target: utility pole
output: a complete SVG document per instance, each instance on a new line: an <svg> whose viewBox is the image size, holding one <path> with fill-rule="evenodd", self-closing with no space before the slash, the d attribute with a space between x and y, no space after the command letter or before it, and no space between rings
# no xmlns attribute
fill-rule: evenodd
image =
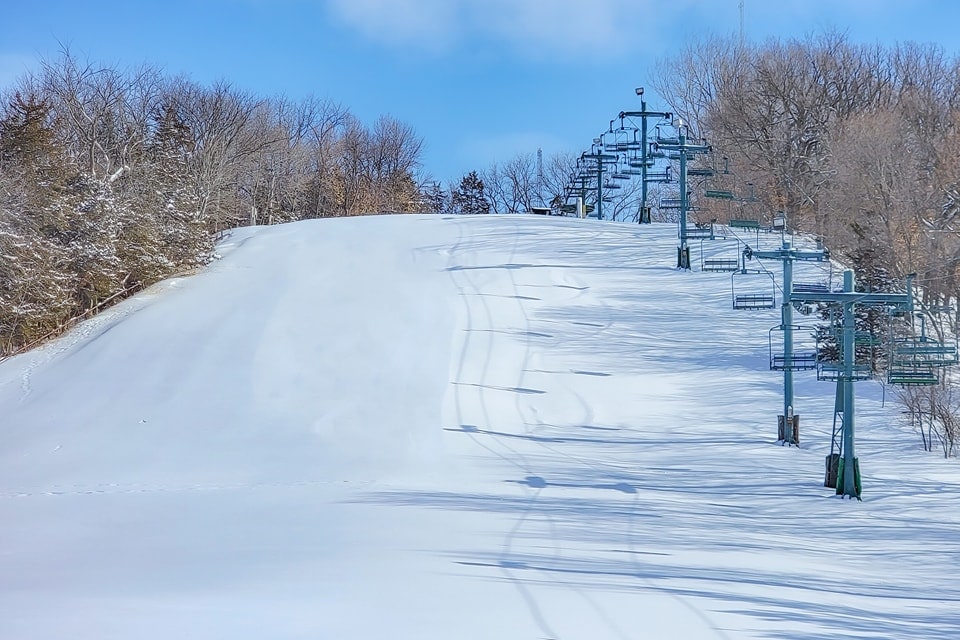
<svg viewBox="0 0 960 640"><path fill-rule="evenodd" d="M670 120L672 116L671 112L648 111L644 97L644 87L639 87L635 90L641 101L641 111L624 111L619 114L621 121L626 117L639 117L641 121L641 205L638 223L650 222L649 208L647 204L647 171L648 167L647 138L648 127L647 119L651 117Z"/></svg>

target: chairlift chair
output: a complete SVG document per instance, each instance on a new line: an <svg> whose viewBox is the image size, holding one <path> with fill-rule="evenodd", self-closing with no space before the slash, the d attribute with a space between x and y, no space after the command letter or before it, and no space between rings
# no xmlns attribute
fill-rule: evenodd
<svg viewBox="0 0 960 640"><path fill-rule="evenodd" d="M849 379L853 381L863 381L872 379L874 375L874 347L880 343L879 338L868 331L856 331L854 335L854 341L857 346L866 347L872 347L866 350L854 350L855 360L852 364L849 378L840 354L842 354L842 329L836 321L842 312L838 309L830 309L833 317L827 326L821 325L817 327L815 339L817 347L817 380L834 382ZM827 350L827 344L832 341L833 345L832 353ZM869 355L864 357L864 351Z"/></svg>
<svg viewBox="0 0 960 640"><path fill-rule="evenodd" d="M733 239L736 251L734 257L730 257L728 252L723 251L724 247L721 245L720 250L716 253L723 253L725 257L717 257L716 254L712 257L705 257L703 240L701 240L701 271L724 272L734 272L739 270L743 267L741 263L742 255L740 252L740 240ZM710 232L710 240L715 238L712 222L708 227ZM729 244L730 240L725 242Z"/></svg>
<svg viewBox="0 0 960 640"><path fill-rule="evenodd" d="M893 322L889 323L891 332L887 376L889 383L909 386L934 385L940 382L938 371L944 367L956 365L960 360L956 342L940 341L926 334L926 317L923 312L915 314L921 321L920 335L898 338L893 337Z"/></svg>
<svg viewBox="0 0 960 640"><path fill-rule="evenodd" d="M924 365L906 366L891 366L887 372L887 383L905 386L929 386L939 384L940 380L933 366Z"/></svg>
<svg viewBox="0 0 960 640"><path fill-rule="evenodd" d="M679 209L681 205L680 198L660 198L659 204L659 208L663 210L668 209Z"/></svg>
<svg viewBox="0 0 960 640"><path fill-rule="evenodd" d="M760 269L749 269L743 268L731 273L731 290L733 309L744 310L755 310L770 309L775 307L776 293L776 285L773 273Z"/></svg>
<svg viewBox="0 0 960 640"><path fill-rule="evenodd" d="M822 381L835 382L848 379L855 382L869 380L873 378L873 373L872 364L868 362L854 362L851 376L848 378L844 364L842 362L834 360L819 360L817 364L817 380Z"/></svg>
<svg viewBox="0 0 960 640"><path fill-rule="evenodd" d="M651 183L668 183L672 182L670 168L668 167L662 172L647 172L646 182Z"/></svg>
<svg viewBox="0 0 960 640"><path fill-rule="evenodd" d="M784 325L778 325L771 328L768 333L770 364L770 370L785 370L796 371L816 369L818 364L818 352L815 337L814 327L798 325L789 325L795 340L793 350L788 354L781 348L784 343L783 335L785 331Z"/></svg>

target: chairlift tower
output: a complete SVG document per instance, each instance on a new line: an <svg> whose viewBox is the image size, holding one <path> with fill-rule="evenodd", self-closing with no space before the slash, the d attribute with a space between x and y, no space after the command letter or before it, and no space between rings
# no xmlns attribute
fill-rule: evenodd
<svg viewBox="0 0 960 640"><path fill-rule="evenodd" d="M792 247L790 241L783 237L780 249L762 251L754 250L747 246L744 250L745 259L752 258L778 260L782 262L783 274L783 290L780 329L783 333L783 356L779 358L771 354L771 369L783 369L784 381L784 413L778 417L778 440L789 445L799 445L799 414L795 412L793 376L793 371L816 368L816 360L806 355L799 356L794 353L794 330L798 328L793 324L793 262L798 261L822 261L829 258L829 253L824 249L805 251ZM785 232L785 221L781 215L775 219L774 227Z"/></svg>
<svg viewBox="0 0 960 640"><path fill-rule="evenodd" d="M690 270L690 252L688 243L687 228L688 195L687 190L687 163L688 157L699 153L708 153L711 149L708 145L700 144L690 144L687 139L687 132L688 126L683 120L678 118L674 125L677 129L679 136L675 139L658 139L654 146L656 150L665 150L677 152L679 161L679 170L680 210L678 260L677 268Z"/></svg>
<svg viewBox="0 0 960 640"><path fill-rule="evenodd" d="M582 153L581 158L587 160L596 160L597 164L597 191L596 208L598 220L603 220L602 205L603 172L605 162L617 162L618 156L614 154L608 154L594 149L591 153ZM598 139L595 143L595 145L599 143Z"/></svg>
<svg viewBox="0 0 960 640"><path fill-rule="evenodd" d="M786 296L790 302L799 304L824 303L842 307L841 366L837 374L837 399L835 412L842 415L842 454L839 458L835 489L837 494L860 500L861 488L859 465L855 453L855 397L853 383L865 378L855 365L855 346L856 338L855 309L856 305L884 306L895 310L913 313L912 273L906 277L906 294L856 292L854 272L848 268L843 274L843 290L839 292L792 291ZM827 456L827 477L830 478L833 453Z"/></svg>
<svg viewBox="0 0 960 640"><path fill-rule="evenodd" d="M672 116L671 112L648 111L644 97L644 87L637 87L636 94L640 97L641 105L641 111L624 111L619 114L621 121L628 117L636 117L641 119L641 135L640 139L641 145L641 207L638 219L640 223L650 223L649 209L647 205L647 198L648 190L647 186L648 152L647 138L648 128L647 121L650 117L670 120Z"/></svg>

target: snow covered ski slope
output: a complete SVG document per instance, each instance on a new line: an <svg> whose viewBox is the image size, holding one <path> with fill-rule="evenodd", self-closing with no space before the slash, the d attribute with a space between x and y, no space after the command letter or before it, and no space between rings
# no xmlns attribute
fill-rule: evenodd
<svg viewBox="0 0 960 640"><path fill-rule="evenodd" d="M768 369L768 330L779 322L778 310L733 311L729 274L677 271L675 227L522 216L388 216L325 220L235 231L219 249L223 257L194 277L166 281L86 323L44 348L0 363L0 639L251 639L534 640L960 638L959 475L955 463L924 452L876 383L858 384L858 451L864 476L864 502L842 501L821 485L833 414L834 386L798 372L795 410L802 415L800 449L776 445L776 417L782 408L781 377ZM705 242L705 256L726 257L731 243Z"/></svg>

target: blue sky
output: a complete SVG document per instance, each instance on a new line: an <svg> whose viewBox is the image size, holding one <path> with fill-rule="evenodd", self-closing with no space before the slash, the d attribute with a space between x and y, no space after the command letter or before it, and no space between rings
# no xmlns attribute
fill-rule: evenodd
<svg viewBox="0 0 960 640"><path fill-rule="evenodd" d="M295 99L312 94L339 102L368 124L384 113L410 124L425 139L424 172L441 181L458 180L465 172L509 160L519 153L581 151L622 110L638 107L634 87L648 85L657 61L675 54L685 41L710 34L738 34L740 23L739 0L185 0L145 1L46 0L6 4L0 31L0 89L44 57L56 57L62 42L81 58L126 67L147 62L202 83L224 80L262 96L283 94ZM854 42L935 42L951 54L960 53L960 2L949 0L744 0L744 33L749 41L795 37L828 29L844 30ZM649 108L666 106L648 93Z"/></svg>

